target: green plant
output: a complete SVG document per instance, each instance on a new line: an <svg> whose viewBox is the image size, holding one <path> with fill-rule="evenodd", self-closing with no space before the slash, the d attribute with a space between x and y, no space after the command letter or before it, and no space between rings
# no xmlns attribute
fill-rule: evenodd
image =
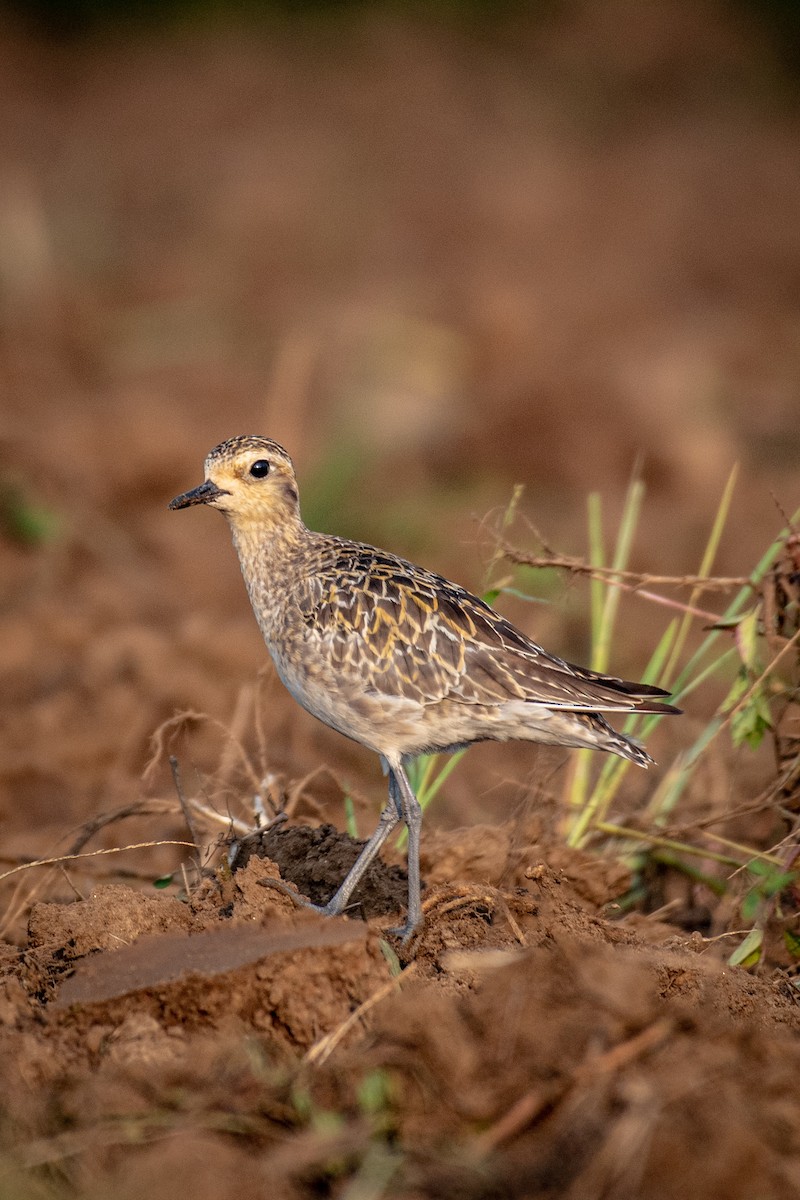
<svg viewBox="0 0 800 1200"><path fill-rule="evenodd" d="M715 617L696 608L705 583L711 583L710 574L729 512L737 471L735 467L725 485L688 602L672 601L669 606L683 611L669 622L643 672L641 681L671 690L675 702L679 704L709 676L722 669L731 656L729 649L709 660L709 653L716 635L708 636L686 666L676 675L694 621L698 615L707 621ZM594 568L591 585L592 619L592 669L607 671L621 588L626 580L628 559L645 492L640 481L634 478L627 494L610 571L601 574L605 564L598 495L589 499L590 565ZM608 759L600 768L595 783L590 787L591 751L580 751L567 802L574 815L568 825L566 839L571 846L584 845L594 829L601 829L631 763L622 759ZM673 773L675 784L668 799L662 798L650 818L657 823L682 791L705 743L702 734L694 749ZM624 733L645 739L663 719L657 714L643 716L633 715L622 725ZM663 600L644 585L636 590L659 601ZM740 595L749 595L749 588L742 588Z"/></svg>
<svg viewBox="0 0 800 1200"><path fill-rule="evenodd" d="M643 673L643 681L667 688L679 705L712 676L725 680L725 696L688 749L680 753L665 772L633 829L609 819L610 811L630 762L610 757L602 763L589 751L578 752L565 795L565 839L576 848L604 836L607 848L622 855L634 873L634 888L621 903L623 908L643 898L643 873L649 862L672 867L721 896L732 888L734 877L743 873L749 883L739 909L744 922L753 926L730 960L733 965L751 965L761 959L764 924L796 882L799 873L778 856L702 830L702 845L664 835L665 827L699 763L715 739L728 729L734 746L756 747L773 730L778 741L776 713L796 702L800 636L800 602L795 594L800 540L791 517L746 579L722 579L710 573L727 522L737 473L734 468L726 484L708 536L697 576L677 578L636 575L627 567L644 495L641 483L634 478L628 490L610 564L605 553L600 496L588 497L588 562L551 555L537 559L507 547L513 562L586 574L590 577L591 668L600 672L608 670L620 594L626 590L679 612L667 625ZM720 615L698 607L704 591L733 589L734 597ZM623 725L625 733L646 739L662 718L656 715L632 716ZM771 787L776 795L782 783L797 776L797 751L789 737L788 767ZM690 632L700 620L707 628L696 649L687 651ZM663 585L689 587L687 602L663 595ZM800 937L785 929L782 937L791 954L800 957ZM697 857L730 870L718 877L691 862ZM732 644L719 646L727 632ZM788 679L778 671L789 664Z"/></svg>
<svg viewBox="0 0 800 1200"><path fill-rule="evenodd" d="M766 927L773 916L782 921L781 894L788 891L800 877L800 871L783 869L762 859L754 859L743 868L749 884L738 907L744 924L753 925L745 937L728 958L729 965L749 968L758 965L763 955ZM791 930L783 929L783 940L786 947L795 958L800 958L800 939Z"/></svg>

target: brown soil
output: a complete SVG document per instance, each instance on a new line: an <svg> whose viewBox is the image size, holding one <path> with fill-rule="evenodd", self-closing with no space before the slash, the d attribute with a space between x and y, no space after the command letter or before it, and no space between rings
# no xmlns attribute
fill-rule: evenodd
<svg viewBox="0 0 800 1200"><path fill-rule="evenodd" d="M377 760L302 714L275 679L248 606L223 522L208 512L167 513L167 500L200 480L204 453L222 438L250 430L278 437L295 454L309 523L388 544L479 589L494 543L486 531L517 481L527 482L524 516L565 553L584 553L586 491L602 491L609 541L638 455L649 491L631 565L656 572L695 572L731 463L742 469L717 569L733 576L751 571L787 511L796 509L800 134L796 85L745 8L703 0L568 0L537 15L517 5L488 27L383 11L232 29L212 23L59 43L0 19L0 852L0 1196L40 1200L380 1197L777 1200L800 1195L800 1062L796 878L771 900L765 957L755 973L726 965L753 918L740 907L748 882L712 856L730 840L792 856L796 848L797 787L769 804L759 799L776 777L768 741L757 754L716 739L660 835L706 848L683 870L661 857L565 847L562 804L571 757L528 746L477 746L448 780L423 826L424 926L407 946L391 936L406 891L402 849L391 845L342 919L325 920L297 900L326 901L359 851L344 826L370 833L386 791ZM634 823L674 759L691 745L731 684L711 679L647 744L662 766L627 776L612 817ZM584 583L546 578L541 605L501 596L503 610L555 651L585 661L588 620ZM664 609L625 596L612 669L630 677L641 671L664 627ZM524 519L513 536L539 548Z"/></svg>
<svg viewBox="0 0 800 1200"><path fill-rule="evenodd" d="M7 951L0 1005L0 1061L6 1085L6 1117L15 1130L6 1170L67 1178L84 1194L171 1196L177 1184L201 1198L231 1194L297 1197L382 1183L390 1194L452 1196L791 1196L798 1192L800 1107L800 1011L789 983L724 968L713 944L650 924L610 923L572 887L566 874L534 861L521 872L527 884L502 890L470 875L471 851L459 865L453 841L448 869L458 880L427 889L425 926L410 946L393 945L407 969L397 976L381 950L381 920L325 919L297 910L287 896L262 883L277 876L275 865L254 855L238 872L206 880L187 902L146 896L124 885L106 885L81 903L34 905L26 947Z"/></svg>

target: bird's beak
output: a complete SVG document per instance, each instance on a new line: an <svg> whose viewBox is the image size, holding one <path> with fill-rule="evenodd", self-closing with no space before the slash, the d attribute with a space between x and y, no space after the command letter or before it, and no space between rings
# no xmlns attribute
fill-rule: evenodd
<svg viewBox="0 0 800 1200"><path fill-rule="evenodd" d="M182 509L193 505L210 503L222 496L231 494L219 488L209 480L205 480L202 484L178 496L171 501L168 506L170 510Z"/></svg>

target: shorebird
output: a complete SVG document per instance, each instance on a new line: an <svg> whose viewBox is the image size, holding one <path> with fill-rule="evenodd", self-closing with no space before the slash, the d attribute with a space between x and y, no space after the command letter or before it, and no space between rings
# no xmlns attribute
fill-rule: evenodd
<svg viewBox="0 0 800 1200"><path fill-rule="evenodd" d="M408 829L408 899L405 925L396 933L407 939L421 921L419 846L422 813L405 769L419 754L448 753L482 740L520 740L609 751L644 767L653 761L641 745L610 727L602 713L677 713L662 689L595 673L550 654L476 596L439 575L372 546L309 530L301 518L297 483L291 458L278 442L259 436L238 436L220 444L206 457L204 482L172 500L170 510L202 504L219 509L228 520L253 610L280 678L297 701L322 722L381 755L390 794L375 831L333 897L317 911L332 915L344 913L361 879L394 828L402 822Z"/></svg>

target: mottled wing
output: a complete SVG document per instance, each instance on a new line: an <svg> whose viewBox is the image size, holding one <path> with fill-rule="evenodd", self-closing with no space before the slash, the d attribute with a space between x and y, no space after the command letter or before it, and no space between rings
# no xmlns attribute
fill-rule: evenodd
<svg viewBox="0 0 800 1200"><path fill-rule="evenodd" d="M593 674L547 653L482 601L439 576L366 546L340 541L335 559L314 577L325 580L303 614L309 629L324 642L328 660L361 678L366 692L406 698L427 705L446 699L471 705L494 706L516 699L574 711L675 711L654 698L666 695L661 690Z"/></svg>

